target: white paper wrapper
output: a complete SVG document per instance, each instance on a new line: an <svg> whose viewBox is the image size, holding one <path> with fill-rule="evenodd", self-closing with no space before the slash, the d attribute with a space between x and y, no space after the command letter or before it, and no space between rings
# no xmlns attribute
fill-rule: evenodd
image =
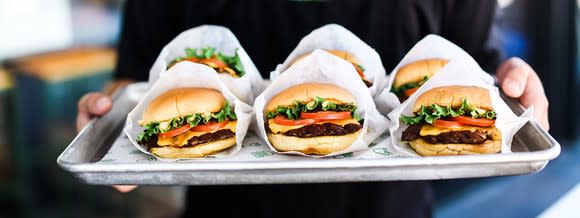
<svg viewBox="0 0 580 218"><path fill-rule="evenodd" d="M323 50L316 50L303 60L289 68L260 95L256 99L254 106L256 114L258 130L258 134L264 139L272 151L276 151L269 142L265 129L263 111L265 106L269 101L273 97L287 88L300 84L313 82L334 84L343 88L352 93L355 98L358 107L357 112L363 116L364 120L363 128L361 133L354 143L346 149L323 156L313 155L308 155L298 152L277 152L287 154L295 154L314 157L321 157L337 155L362 150L369 148L369 144L387 129L387 119L379 114L368 90L354 68L350 63Z"/></svg>
<svg viewBox="0 0 580 218"><path fill-rule="evenodd" d="M399 107L393 110L388 116L393 124L389 129L391 136L392 144L394 147L393 151L398 151L400 155L415 156L420 156L405 143L401 142L401 138L402 132L409 126L399 121L401 113L409 116L413 115L412 109L418 97L426 91L433 88L437 87L453 85L472 86L482 87L488 89L496 115L496 121L495 126L502 132L502 153L511 153L510 147L513 136L531 117L533 109L529 109L520 116L515 115L504 101L500 97L498 88L490 84L488 80L484 75L489 76L477 65L463 58L455 58L417 90L415 94L413 95Z"/></svg>
<svg viewBox="0 0 580 218"><path fill-rule="evenodd" d="M282 72L289 68L291 64L295 59L316 49L337 50L347 51L352 54L361 61L361 65L365 69L364 73L366 79L374 84L368 88L372 96L375 96L384 86L386 82L386 72L381 61L379 54L372 48L354 34L345 28L337 24L328 24L313 31L302 39L294 50L290 54L283 63L278 65L275 70L270 73L270 80L276 80Z"/></svg>
<svg viewBox="0 0 580 218"><path fill-rule="evenodd" d="M234 106L234 110L237 116L236 135L236 145L224 151L210 156L211 157L225 157L233 155L240 150L244 138L247 132L250 123L253 117L253 111L252 107L246 104L232 94L227 88L225 83L220 80L216 71L205 65L188 62L180 62L170 69L157 80L136 106L128 115L124 131L133 145L142 152L153 155L147 151L145 147L139 145L136 141L137 136L142 132L143 128L136 123L142 118L143 112L152 100L163 93L175 88L196 87L212 88L221 92ZM174 161L178 159L161 158L156 156L159 160Z"/></svg>
<svg viewBox="0 0 580 218"><path fill-rule="evenodd" d="M413 62L424 59L439 58L450 60L457 58L463 58L466 63L472 65L478 65L476 61L466 52L458 46L440 36L434 34L430 34L414 45L393 70L389 75L387 83L384 89L375 97L375 101L381 113L386 114L401 104L396 95L390 92L395 77L399 69L404 66ZM493 85L493 79L486 74L484 79L489 80Z"/></svg>
<svg viewBox="0 0 580 218"><path fill-rule="evenodd" d="M234 95L248 104L252 104L254 97L258 95L264 88L263 80L258 70L233 33L226 27L210 25L204 25L184 31L180 34L164 47L155 62L149 73L149 84L152 85L158 79L160 75L166 72L167 65L180 56L185 56L185 48L197 48L214 47L218 51L233 57L236 51L239 56L245 71L245 75L240 78L234 78L225 74L219 74L220 79L224 82Z"/></svg>

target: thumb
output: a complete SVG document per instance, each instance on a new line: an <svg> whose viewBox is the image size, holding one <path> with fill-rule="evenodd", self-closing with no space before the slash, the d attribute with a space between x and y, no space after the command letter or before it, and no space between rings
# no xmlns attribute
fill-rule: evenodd
<svg viewBox="0 0 580 218"><path fill-rule="evenodd" d="M110 98L106 95L102 93L92 92L94 93L85 94L87 95L83 96L79 102L78 107L79 112L84 113L82 112L88 113L92 115L102 115L109 111L112 106L112 102Z"/></svg>
<svg viewBox="0 0 580 218"><path fill-rule="evenodd" d="M501 88L505 92L507 96L514 98L519 98L523 93L527 84L526 84L530 76L533 71L529 65L528 65L522 60L518 58L512 58L502 64L498 69L497 75Z"/></svg>

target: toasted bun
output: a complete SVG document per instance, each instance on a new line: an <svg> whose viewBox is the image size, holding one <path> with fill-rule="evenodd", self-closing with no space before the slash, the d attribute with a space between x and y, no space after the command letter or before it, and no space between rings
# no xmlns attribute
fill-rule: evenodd
<svg viewBox="0 0 580 218"><path fill-rule="evenodd" d="M157 121L163 121L178 117L199 113L212 113L221 110L225 104L225 97L218 91L213 89L203 88L176 88L168 91L158 96L150 102L143 114L143 119L141 123L146 124Z"/></svg>
<svg viewBox="0 0 580 218"><path fill-rule="evenodd" d="M426 75L430 78L439 70L449 61L445 59L423 59L425 60L420 60L406 65L400 68L399 69L394 79L393 85L395 89L403 85L408 83L421 81Z"/></svg>
<svg viewBox="0 0 580 218"><path fill-rule="evenodd" d="M410 146L419 154L423 156L433 156L456 155L481 154L497 153L501 151L501 145L500 140L489 140L482 144L430 144L426 142L423 139L419 138L408 142Z"/></svg>
<svg viewBox="0 0 580 218"><path fill-rule="evenodd" d="M340 50L324 50L336 56L341 58L354 64L360 65L360 61L355 56L348 52ZM311 54L312 53L306 53L294 59L291 64L292 65L298 62L307 56Z"/></svg>
<svg viewBox="0 0 580 218"><path fill-rule="evenodd" d="M492 110L493 108L488 90L484 88L480 87L472 86L445 86L441 87L438 87L428 90L418 97L413 108L414 112L420 111L421 105L429 106L427 105L436 104L440 106L460 107L462 103L463 99L467 99L468 103L472 106L483 109L488 110Z"/></svg>
<svg viewBox="0 0 580 218"><path fill-rule="evenodd" d="M164 158L197 158L204 157L209 155L214 154L231 147L236 144L235 136L226 139L200 144L190 147L174 147L170 146L156 147L151 148L150 152L157 156Z"/></svg>
<svg viewBox="0 0 580 218"><path fill-rule="evenodd" d="M270 100L266 107L265 111L270 111L274 110L278 106L284 106L293 105L295 101L309 102L313 100L317 96L333 101L337 103L350 103L355 102L354 96L350 93L344 89L332 84L314 83L304 83L289 88L279 93Z"/></svg>
<svg viewBox="0 0 580 218"><path fill-rule="evenodd" d="M357 131L357 132L341 136L326 136L303 138L278 134L268 133L268 138L270 142L276 150L281 151L297 151L305 154L324 155L331 154L329 153L340 151L350 146L357 138L361 131L362 130Z"/></svg>

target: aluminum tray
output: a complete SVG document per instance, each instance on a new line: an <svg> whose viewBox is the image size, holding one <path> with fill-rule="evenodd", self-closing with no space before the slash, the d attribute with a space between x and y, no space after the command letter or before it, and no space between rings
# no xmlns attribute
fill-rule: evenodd
<svg viewBox="0 0 580 218"><path fill-rule="evenodd" d="M110 113L93 121L82 130L57 159L57 163L80 180L89 184L195 185L224 184L312 183L333 182L444 179L526 174L541 171L550 160L556 158L560 152L560 144L534 121L527 123L514 137L512 148L513 153L465 156L409 157L393 156L384 148L378 146L367 149L367 159L361 159L351 154L337 156L333 158L317 159L293 156L284 157L287 159L274 161L268 156L277 155L267 149L256 136L251 134L245 138L243 149L254 149L251 156L234 155L234 160L220 159L193 160L174 162L160 162L153 157L140 152L128 142L122 131L126 116L138 101L141 84L132 86L118 93L114 98L114 105ZM505 99L516 114L521 114L523 110L515 100ZM388 140L388 134L384 134L379 140Z"/></svg>

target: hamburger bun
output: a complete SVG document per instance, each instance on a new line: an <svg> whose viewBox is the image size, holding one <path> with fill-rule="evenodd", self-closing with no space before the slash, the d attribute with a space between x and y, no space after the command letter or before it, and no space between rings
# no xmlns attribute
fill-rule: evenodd
<svg viewBox="0 0 580 218"><path fill-rule="evenodd" d="M497 153L501 151L501 140L488 140L482 144L432 144L425 142L423 139L420 138L409 141L410 146L419 154L422 156L435 156L456 155L479 154L484 154Z"/></svg>
<svg viewBox="0 0 580 218"><path fill-rule="evenodd" d="M305 138L268 133L268 137L273 147L278 151L297 151L305 154L320 155L326 155L335 152L340 151L346 148L352 144L357 138L361 131L361 130L350 134L339 136L322 136Z"/></svg>
<svg viewBox="0 0 580 218"><path fill-rule="evenodd" d="M189 147L175 147L171 146L153 147L150 150L151 153L160 157L165 158L198 158L203 157L217 153L231 147L236 144L236 136L229 138L217 141L209 142Z"/></svg>
<svg viewBox="0 0 580 218"><path fill-rule="evenodd" d="M355 102L354 96L349 92L340 87L331 84L317 83L304 83L289 88L279 93L270 100L265 109L267 111L271 111L275 110L277 106L286 106L293 105L295 101L308 102L312 101L316 96L323 97L331 102L342 103L348 103Z"/></svg>
<svg viewBox="0 0 580 218"><path fill-rule="evenodd" d="M446 64L448 63L448 60L435 58L433 59L427 59L421 60L402 66L398 71L394 79L393 85L394 89L408 83L421 81L426 76L430 78L439 70Z"/></svg>
<svg viewBox="0 0 580 218"><path fill-rule="evenodd" d="M355 56L350 53L346 51L338 50L325 50L325 51L330 53L345 60L350 62L354 64L360 65L361 62ZM292 65L298 62L307 56L311 54L312 53L306 53L294 59L291 64Z"/></svg>
<svg viewBox="0 0 580 218"><path fill-rule="evenodd" d="M212 113L221 110L224 106L226 101L225 98L218 90L206 88L178 88L167 91L153 99L143 113L143 120L139 122L143 125L153 122L157 122L169 120L177 117L181 117L198 113Z"/></svg>
<svg viewBox="0 0 580 218"><path fill-rule="evenodd" d="M474 107L487 110L492 110L493 108L488 90L484 88L475 86L444 86L442 87L438 87L428 90L418 97L413 108L413 112L417 112L421 109L421 105L427 106L433 104L445 107L449 106L453 108L460 107L464 99L467 99L469 104Z"/></svg>

